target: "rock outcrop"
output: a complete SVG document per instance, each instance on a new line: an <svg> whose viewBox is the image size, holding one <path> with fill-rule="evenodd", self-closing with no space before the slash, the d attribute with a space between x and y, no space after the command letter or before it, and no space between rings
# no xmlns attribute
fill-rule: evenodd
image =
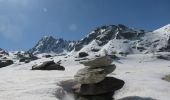
<svg viewBox="0 0 170 100"><path fill-rule="evenodd" d="M82 69L80 69L74 77L77 82L81 84L81 86L75 90L75 92L78 96L77 95L78 100L113 100L113 98L112 97L115 91L123 87L124 83L124 81L119 79L117 79L113 77L106 77L106 76L114 71L116 67L113 63L112 65L112 58L108 56L103 56L89 61L83 62L82 62L86 67Z"/></svg>
<svg viewBox="0 0 170 100"><path fill-rule="evenodd" d="M79 55L79 57L84 57L88 56L88 53L84 52L80 52Z"/></svg>
<svg viewBox="0 0 170 100"><path fill-rule="evenodd" d="M32 70L65 70L65 68L59 64L58 64L53 61L47 61L45 62L44 62L40 65L36 65L32 66Z"/></svg>
<svg viewBox="0 0 170 100"><path fill-rule="evenodd" d="M112 58L108 56L104 56L95 59L83 62L80 62L86 66L85 68L81 69L75 74L74 79L75 80L68 80L60 82L59 86L60 86L64 89L61 91L66 91L66 93L70 93L73 95L74 95L75 100L113 100L113 96L115 91L122 88L124 84L124 81L113 77L107 77L107 75L111 73L115 70L116 66L113 64L112 63ZM59 98L62 100L65 100L61 98Z"/></svg>
<svg viewBox="0 0 170 100"><path fill-rule="evenodd" d="M0 68L11 65L12 63L13 65L13 61L11 60L0 60Z"/></svg>

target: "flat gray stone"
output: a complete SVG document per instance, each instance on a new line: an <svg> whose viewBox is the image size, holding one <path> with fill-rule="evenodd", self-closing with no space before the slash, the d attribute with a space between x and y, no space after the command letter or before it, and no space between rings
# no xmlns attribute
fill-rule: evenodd
<svg viewBox="0 0 170 100"><path fill-rule="evenodd" d="M107 75L111 73L115 70L116 66L113 64L114 65L105 66L96 68L86 67L82 69L79 70L74 77L76 81L82 84L90 84L97 83L103 80Z"/></svg>
<svg viewBox="0 0 170 100"><path fill-rule="evenodd" d="M78 82L82 84L88 84L97 83L101 81L105 78L107 74L105 73L104 69L99 68L95 69L87 68L88 67L81 69L76 73L76 76L75 74L74 79Z"/></svg>
<svg viewBox="0 0 170 100"><path fill-rule="evenodd" d="M111 57L107 56L102 56L104 57L99 57L88 61L80 62L82 64L86 66L92 67L96 67L107 66L112 65L110 64L114 61L113 60Z"/></svg>

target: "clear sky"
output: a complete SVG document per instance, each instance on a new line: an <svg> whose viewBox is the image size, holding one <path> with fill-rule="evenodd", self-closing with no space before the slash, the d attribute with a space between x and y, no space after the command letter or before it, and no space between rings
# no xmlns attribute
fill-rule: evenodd
<svg viewBox="0 0 170 100"><path fill-rule="evenodd" d="M63 38L67 40L78 40L82 38L88 34L91 31L95 29L95 27L103 25L119 24L123 24L132 27L136 28L149 30L153 30L160 27L170 23L170 0L0 0L0 48L8 50L27 50L35 45L40 38L45 35L51 35L57 38L58 37Z"/></svg>

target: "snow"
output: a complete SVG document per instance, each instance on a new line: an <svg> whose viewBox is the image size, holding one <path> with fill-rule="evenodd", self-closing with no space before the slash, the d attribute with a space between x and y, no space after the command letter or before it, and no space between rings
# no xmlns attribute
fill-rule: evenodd
<svg viewBox="0 0 170 100"><path fill-rule="evenodd" d="M58 100L55 95L56 90L60 88L55 84L61 80L72 79L74 74L76 73L78 69L80 69L84 66L75 61L74 62L75 58L72 57L66 58L63 56L57 56L52 59L56 62L62 59L62 65L65 66L66 70L64 71L35 71L30 70L32 65L41 63L41 62L49 60L53 60L49 58L44 58L34 61L31 62L27 64L21 63L16 63L10 66L2 68L0 68L0 96L1 100ZM110 75L124 80L125 82L125 86L120 90L116 92L114 96L116 100L122 98L131 96L148 97L159 100L169 100L170 96L170 83L165 81L161 79L164 75L166 75L170 73L170 63L169 61L157 59L153 54L132 54L134 55L129 55L126 57L120 57L121 60L112 62L117 65L117 69L112 73ZM66 98L66 100L71 100L69 94Z"/></svg>
<svg viewBox="0 0 170 100"><path fill-rule="evenodd" d="M92 42L87 45L86 45L78 52L91 52L92 50L93 49L100 50L100 46L98 45L98 41L97 40L93 40ZM94 52L93 51L93 53L94 53Z"/></svg>
<svg viewBox="0 0 170 100"><path fill-rule="evenodd" d="M154 31L156 33L161 33L166 35L170 35L170 24L168 24Z"/></svg>
<svg viewBox="0 0 170 100"><path fill-rule="evenodd" d="M31 62L32 63L26 64L20 63L16 64L6 67L0 69L0 96L1 100L56 100L55 93L57 87L56 83L59 81L67 79L73 78L73 73L74 75L76 70L78 70L79 68L80 67L76 65L74 66L68 62L65 63L64 66L70 65L72 66L71 70L69 67L66 67L66 71L34 71L30 70L32 65L40 63L44 61L51 60L51 59L44 58L39 60ZM59 57L53 59L56 61L61 60L57 58ZM63 59L65 58L60 57ZM71 71L74 70L75 70L75 71Z"/></svg>
<svg viewBox="0 0 170 100"><path fill-rule="evenodd" d="M170 63L169 61L159 60L155 58L152 54L148 55L139 55L135 54L137 55L131 55L121 61L121 63L116 63L117 67L117 70L113 73L117 74L114 76L121 78L119 79L123 79L125 81L125 85L123 89L116 93L115 97L118 98L126 97L130 96L149 97L159 100L169 100L170 96L170 83L167 82L160 79L163 77L163 76L170 73L169 68L170 70L170 67L168 67Z"/></svg>
<svg viewBox="0 0 170 100"><path fill-rule="evenodd" d="M99 52L100 53L104 51L105 50L107 50L108 55L109 54L113 54L115 52L119 53L120 52L127 52L127 53L131 52L130 46L129 43L124 43L125 40L123 39L121 40L114 39L110 40L107 44L103 46Z"/></svg>

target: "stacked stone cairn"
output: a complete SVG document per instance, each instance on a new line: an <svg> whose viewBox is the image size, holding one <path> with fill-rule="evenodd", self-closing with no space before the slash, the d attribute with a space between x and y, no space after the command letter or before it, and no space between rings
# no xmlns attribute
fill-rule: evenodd
<svg viewBox="0 0 170 100"><path fill-rule="evenodd" d="M108 56L102 56L104 57L99 57L92 60L81 62L81 63L87 67L84 68L79 70L74 77L74 80L80 84L78 85L73 87L74 91L76 95L76 100L114 100L113 97L115 91L123 87L124 83L124 81L119 79L117 79L113 77L107 77L107 75L111 73L115 70L116 66L113 64L112 63L113 60Z"/></svg>

